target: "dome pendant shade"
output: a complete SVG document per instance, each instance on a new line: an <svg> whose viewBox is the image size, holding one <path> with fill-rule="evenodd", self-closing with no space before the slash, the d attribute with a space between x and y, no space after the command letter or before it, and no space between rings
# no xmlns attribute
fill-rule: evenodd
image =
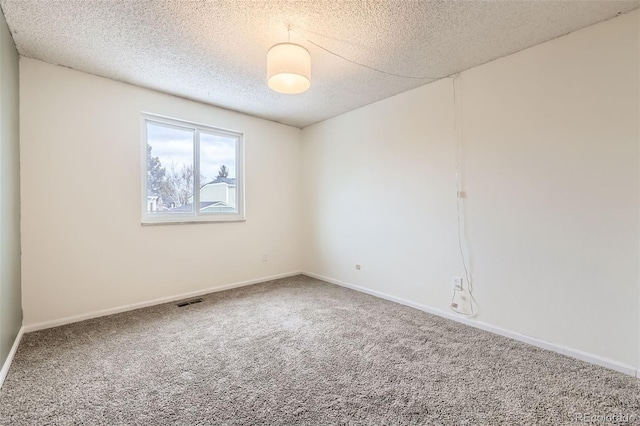
<svg viewBox="0 0 640 426"><path fill-rule="evenodd" d="M270 48L267 54L267 74L269 87L275 91L287 94L297 94L305 91L311 86L311 57L309 51L300 45L292 43L282 43L274 45Z"/></svg>

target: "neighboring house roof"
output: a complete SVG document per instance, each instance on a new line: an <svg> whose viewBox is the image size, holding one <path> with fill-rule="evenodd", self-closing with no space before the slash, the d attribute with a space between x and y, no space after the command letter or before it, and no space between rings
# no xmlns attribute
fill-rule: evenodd
<svg viewBox="0 0 640 426"><path fill-rule="evenodd" d="M216 179L204 185L206 185L218 183L225 183L233 185L237 184L236 183L236 179L234 178L229 178L217 177Z"/></svg>
<svg viewBox="0 0 640 426"><path fill-rule="evenodd" d="M200 204L200 209L201 211L207 208L216 207L229 207L227 204L221 201L201 201ZM187 204L180 206L175 207L167 210L167 212L174 213L187 213L193 211L193 203L187 203Z"/></svg>
<svg viewBox="0 0 640 426"><path fill-rule="evenodd" d="M235 211L235 207L231 206L224 202L220 201L216 201L212 202L201 202L200 212L209 213L227 213Z"/></svg>
<svg viewBox="0 0 640 426"><path fill-rule="evenodd" d="M215 206L228 206L225 202L219 201L203 201L199 204L201 205L201 209L206 207Z"/></svg>
<svg viewBox="0 0 640 426"><path fill-rule="evenodd" d="M168 209L167 212L172 213L186 213L191 212L193 207L192 203L188 203L188 204L183 205Z"/></svg>

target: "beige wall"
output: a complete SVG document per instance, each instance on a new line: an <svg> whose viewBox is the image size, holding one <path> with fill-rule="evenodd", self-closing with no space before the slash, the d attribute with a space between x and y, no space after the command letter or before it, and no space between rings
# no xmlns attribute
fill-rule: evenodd
<svg viewBox="0 0 640 426"><path fill-rule="evenodd" d="M0 12L0 366L2 366L14 342L22 323L21 313L20 258L20 217L19 126L19 88L18 55L12 38L2 14Z"/></svg>
<svg viewBox="0 0 640 426"><path fill-rule="evenodd" d="M461 73L457 81L457 105L461 132L465 225L479 311L478 321L604 357L626 365L639 366L639 142L639 11L634 12ZM451 275L463 275L457 241L455 185L455 142L452 81L445 79L303 129L303 158L306 247L303 270L446 311L451 299Z"/></svg>
<svg viewBox="0 0 640 426"><path fill-rule="evenodd" d="M23 58L20 63L21 91L21 129L23 252L23 296L25 325L64 318L214 287L298 271L300 267L300 164L300 130L282 125L33 60ZM143 111L244 132L246 157L246 222L151 226L140 226L141 168L140 115ZM269 252L269 262L262 262L262 252Z"/></svg>

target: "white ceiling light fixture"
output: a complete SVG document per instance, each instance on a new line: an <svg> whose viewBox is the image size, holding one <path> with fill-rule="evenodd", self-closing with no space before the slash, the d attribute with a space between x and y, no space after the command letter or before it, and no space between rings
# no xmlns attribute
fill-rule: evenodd
<svg viewBox="0 0 640 426"><path fill-rule="evenodd" d="M290 32L289 35L289 41L272 46L267 53L267 70L268 84L271 89L277 92L288 94L298 94L308 90L311 84L311 56L308 50L300 45L290 42Z"/></svg>

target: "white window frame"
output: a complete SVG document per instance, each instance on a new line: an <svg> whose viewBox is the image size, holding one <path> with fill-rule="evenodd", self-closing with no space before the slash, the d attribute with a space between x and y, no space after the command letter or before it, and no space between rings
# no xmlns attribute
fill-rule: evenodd
<svg viewBox="0 0 640 426"><path fill-rule="evenodd" d="M230 222L245 221L244 176L244 135L239 132L153 114L147 113L142 113L141 122L142 169L141 189L142 225L173 224L178 224L212 222ZM194 161L194 208L192 213L148 213L147 208L147 122L151 122L172 128L190 130L194 132L193 143ZM199 213L200 197L199 188L201 184L200 179L200 132L204 132L236 139L236 196L237 212L231 213Z"/></svg>

